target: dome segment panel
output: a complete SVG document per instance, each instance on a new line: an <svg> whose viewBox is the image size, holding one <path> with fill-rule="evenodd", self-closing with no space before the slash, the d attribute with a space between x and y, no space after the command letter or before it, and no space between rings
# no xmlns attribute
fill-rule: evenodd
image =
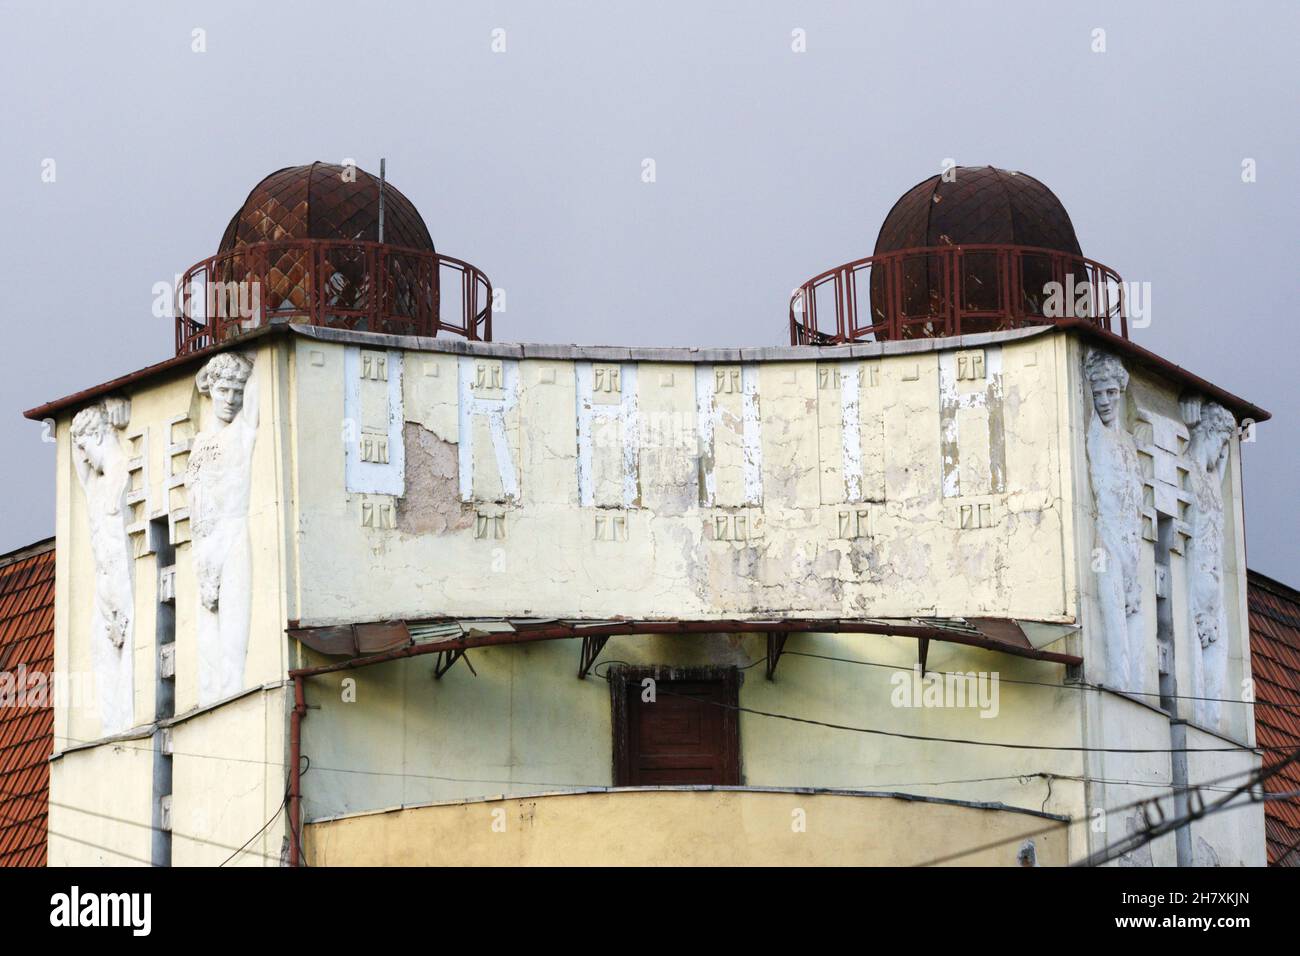
<svg viewBox="0 0 1300 956"><path fill-rule="evenodd" d="M875 254L925 247L971 244L1004 244L1046 248L1081 256L1081 251L1070 217L1056 196L1041 182L1027 174L987 167L956 167L954 180L946 183L940 175L930 177L905 193L887 215L876 240Z"/></svg>
<svg viewBox="0 0 1300 956"><path fill-rule="evenodd" d="M254 187L224 233L219 251L226 252L253 243L305 239L378 242L379 238L379 179L360 168L317 162L309 165L285 168L271 174ZM433 252L434 245L427 226L413 204L389 182L384 184L385 244Z"/></svg>

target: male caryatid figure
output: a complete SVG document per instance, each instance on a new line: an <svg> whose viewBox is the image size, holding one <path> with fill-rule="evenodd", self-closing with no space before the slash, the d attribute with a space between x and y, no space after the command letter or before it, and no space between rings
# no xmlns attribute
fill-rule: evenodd
<svg viewBox="0 0 1300 956"><path fill-rule="evenodd" d="M1212 727L1218 724L1227 673L1226 619L1223 582L1224 554L1224 518L1222 484L1227 464L1229 441L1236 428L1236 421L1228 410L1215 403L1191 399L1182 403L1184 417L1190 426L1191 438L1188 456L1191 463L1189 478L1192 503L1189 525L1191 534L1187 547L1190 611L1199 653L1196 683L1199 697L1207 698L1198 702L1202 721Z"/></svg>
<svg viewBox="0 0 1300 956"><path fill-rule="evenodd" d="M1105 638L1107 683L1122 690L1143 691L1144 629L1141 611L1142 590L1138 572L1142 522L1143 483L1134 440L1125 426L1125 393L1130 377L1119 358L1092 348L1085 359L1085 375L1090 388L1094 413L1087 432L1086 445L1096 513L1096 549L1093 564L1096 575L1101 627Z"/></svg>
<svg viewBox="0 0 1300 956"><path fill-rule="evenodd" d="M129 483L128 460L116 433L129 422L130 406L124 398L110 398L78 412L71 423L71 456L85 496L95 577L94 600L91 611L90 649L103 735L110 735L131 727L133 719L133 612L132 565L128 540L125 497Z"/></svg>
<svg viewBox="0 0 1300 956"><path fill-rule="evenodd" d="M198 392L212 399L212 417L195 438L186 475L194 567L199 593L198 622L199 704L208 704L241 691L249 634L251 607L251 545L248 525L252 455L258 424L257 379L251 359L235 353L219 353L197 375Z"/></svg>

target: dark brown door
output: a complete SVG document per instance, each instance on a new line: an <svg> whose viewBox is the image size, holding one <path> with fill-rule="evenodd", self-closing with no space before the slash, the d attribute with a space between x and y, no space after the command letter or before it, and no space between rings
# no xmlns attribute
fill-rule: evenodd
<svg viewBox="0 0 1300 956"><path fill-rule="evenodd" d="M640 670L624 674L621 694L616 696L616 761L615 784L619 786L694 785L739 785L739 769L736 713L738 682L733 672L729 675L699 679L655 679L653 672ZM655 680L653 701L647 701L643 681L648 676Z"/></svg>

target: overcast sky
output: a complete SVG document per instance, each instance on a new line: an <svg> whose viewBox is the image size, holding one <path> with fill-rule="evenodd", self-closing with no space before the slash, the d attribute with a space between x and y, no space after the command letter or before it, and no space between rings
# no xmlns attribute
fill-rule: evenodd
<svg viewBox="0 0 1300 956"><path fill-rule="evenodd" d="M1057 193L1071 214L1085 253L1152 287L1152 324L1134 340L1274 413L1245 451L1250 566L1298 586L1297 542L1297 275L1300 3L1267 3L643 3L175 3L0 2L0 315L5 331L0 397L4 500L0 551L53 533L53 448L19 412L172 355L171 321L151 317L152 287L215 251L226 222L258 179L281 166L352 157L372 172L386 155L390 179L422 210L439 250L477 263L508 296L493 326L498 340L660 345L784 344L789 290L816 272L868 253L892 201L949 159L1031 172ZM641 182L643 159L655 160L657 182ZM1255 160L1257 182L1242 182L1244 159ZM806 53L792 51L793 30L806 31ZM54 159L55 182L42 182L44 160ZM504 29L505 52L492 52L495 29Z"/></svg>

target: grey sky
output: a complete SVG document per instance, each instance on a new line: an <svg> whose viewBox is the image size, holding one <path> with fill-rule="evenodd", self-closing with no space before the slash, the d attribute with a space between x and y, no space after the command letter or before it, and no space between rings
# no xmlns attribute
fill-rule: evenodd
<svg viewBox="0 0 1300 956"><path fill-rule="evenodd" d="M5 344L0 394L4 503L0 551L53 533L53 451L21 410L171 356L171 321L151 317L152 286L215 251L225 223L260 177L282 166L350 157L373 172L384 154L390 178L421 210L440 250L475 262L507 293L507 311L494 321L498 340L664 345L783 344L789 291L813 273L868 253L893 200L947 159L1023 170L1046 182L1069 209L1086 254L1153 288L1153 323L1133 340L1275 413L1245 452L1250 566L1296 585L1297 518L1296 255L1300 3L879 3L460 3L47 3L0 3L0 273ZM1258 182L1241 182L1241 161L1257 160ZM807 53L791 52L792 29L807 31ZM505 28L507 53L491 52L492 29ZM641 161L655 159L657 183L641 183ZM206 53L190 51L194 27L206 30ZM1092 53L1092 30L1105 28L1107 52ZM43 159L56 160L57 182L41 182Z"/></svg>

